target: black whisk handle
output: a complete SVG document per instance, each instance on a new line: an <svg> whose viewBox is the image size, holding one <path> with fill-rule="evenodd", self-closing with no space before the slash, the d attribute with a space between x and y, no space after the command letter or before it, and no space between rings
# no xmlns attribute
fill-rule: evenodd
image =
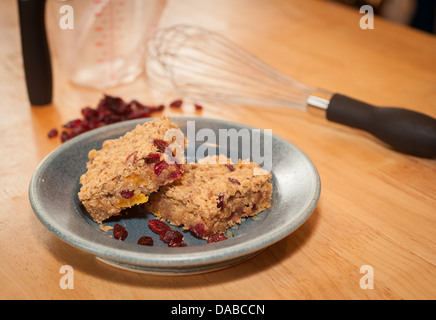
<svg viewBox="0 0 436 320"><path fill-rule="evenodd" d="M436 158L436 119L424 114L405 109L393 107L377 107L343 95L338 94L334 94L330 100L326 113L327 119L331 121L366 131L388 144L397 151L419 157L432 158Z"/></svg>

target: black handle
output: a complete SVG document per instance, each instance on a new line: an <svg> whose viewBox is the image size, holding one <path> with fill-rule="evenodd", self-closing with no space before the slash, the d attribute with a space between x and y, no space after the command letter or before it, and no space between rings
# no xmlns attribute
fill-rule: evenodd
<svg viewBox="0 0 436 320"><path fill-rule="evenodd" d="M327 109L327 119L339 123L352 127L367 131L391 146L398 151L416 156L428 158L436 158L436 119L421 113L399 108L389 107L378 107L338 94L334 94L331 99Z"/></svg>
<svg viewBox="0 0 436 320"><path fill-rule="evenodd" d="M40 106L50 104L52 100L52 73L50 57L45 27L45 0L18 0L22 50L23 60L26 82L30 104Z"/></svg>

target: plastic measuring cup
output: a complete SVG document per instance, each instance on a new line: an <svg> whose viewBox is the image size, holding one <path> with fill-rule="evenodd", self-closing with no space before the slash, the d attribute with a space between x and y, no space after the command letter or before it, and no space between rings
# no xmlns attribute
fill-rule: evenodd
<svg viewBox="0 0 436 320"><path fill-rule="evenodd" d="M65 71L72 82L79 85L101 89L111 87L134 80L143 70L145 55L145 48L147 39L156 28L167 0L68 0L64 1L54 0L48 0L47 5L46 18L51 27L47 28L52 49L59 61L61 68Z"/></svg>

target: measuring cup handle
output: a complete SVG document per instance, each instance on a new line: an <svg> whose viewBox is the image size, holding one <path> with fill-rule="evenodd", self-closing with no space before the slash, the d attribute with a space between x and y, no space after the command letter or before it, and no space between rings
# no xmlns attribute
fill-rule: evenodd
<svg viewBox="0 0 436 320"><path fill-rule="evenodd" d="M21 39L23 60L26 82L30 104L37 106L50 104L52 100L52 73L50 55L47 39L45 25L45 0L18 0Z"/></svg>

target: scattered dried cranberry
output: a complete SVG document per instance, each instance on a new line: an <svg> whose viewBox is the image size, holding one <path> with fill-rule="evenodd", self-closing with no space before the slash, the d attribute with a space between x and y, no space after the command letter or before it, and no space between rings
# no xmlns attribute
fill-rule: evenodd
<svg viewBox="0 0 436 320"><path fill-rule="evenodd" d="M64 142L70 139L70 134L69 136L68 132L64 131L62 131L61 136L61 142Z"/></svg>
<svg viewBox="0 0 436 320"><path fill-rule="evenodd" d="M204 107L198 104L196 104L194 105L196 110L202 110L203 108Z"/></svg>
<svg viewBox="0 0 436 320"><path fill-rule="evenodd" d="M152 238L147 236L142 236L144 237L139 238L137 243L140 245L151 246L153 246L153 240Z"/></svg>
<svg viewBox="0 0 436 320"><path fill-rule="evenodd" d="M196 237L201 239L202 238L206 235L206 232L205 227L203 223L198 223L189 229L192 234Z"/></svg>
<svg viewBox="0 0 436 320"><path fill-rule="evenodd" d="M168 244L168 246L173 247L182 247L186 246L186 243L182 243L183 239L183 235L178 231L175 231L170 228L167 224L159 220L155 219L153 220L148 220L148 224L150 228L154 233L159 234L160 238L163 242Z"/></svg>
<svg viewBox="0 0 436 320"><path fill-rule="evenodd" d="M123 198L128 199L132 198L134 195L134 191L128 190L122 190L120 193Z"/></svg>
<svg viewBox="0 0 436 320"><path fill-rule="evenodd" d="M171 230L172 229L168 230L163 234L160 235L160 240L161 240L165 243L167 243L169 247L179 247L186 246L186 243L182 243L183 239L183 236L179 231Z"/></svg>
<svg viewBox="0 0 436 320"><path fill-rule="evenodd" d="M86 121L87 120L95 120L97 119L99 114L98 111L88 106L88 107L83 108L81 111L82 114Z"/></svg>
<svg viewBox="0 0 436 320"><path fill-rule="evenodd" d="M207 242L208 244L217 242L222 241L227 239L227 237L222 233L218 234L213 234L208 237Z"/></svg>
<svg viewBox="0 0 436 320"><path fill-rule="evenodd" d="M255 203L253 204L251 209L253 210L251 211L255 211L257 207L257 204Z"/></svg>
<svg viewBox="0 0 436 320"><path fill-rule="evenodd" d="M167 224L159 220L155 219L153 220L148 220L148 225L151 230L155 233L160 235L165 234L165 232L171 229Z"/></svg>
<svg viewBox="0 0 436 320"><path fill-rule="evenodd" d="M222 211L224 207L224 196L223 194L219 194L218 197L217 209L218 208L220 208Z"/></svg>
<svg viewBox="0 0 436 320"><path fill-rule="evenodd" d="M113 234L115 239L123 241L127 238L128 234L127 230L122 226L116 223L113 229Z"/></svg>
<svg viewBox="0 0 436 320"><path fill-rule="evenodd" d="M165 141L160 139L155 139L154 138L153 143L157 148L160 151L158 152L164 153L169 144Z"/></svg>
<svg viewBox="0 0 436 320"><path fill-rule="evenodd" d="M63 125L64 128L79 128L81 125L83 121L80 119L74 119L76 120L72 120Z"/></svg>
<svg viewBox="0 0 436 320"><path fill-rule="evenodd" d="M154 172L156 176L159 176L162 172L163 170L169 166L167 162L163 161L159 161L161 162L157 162L154 166Z"/></svg>
<svg viewBox="0 0 436 320"><path fill-rule="evenodd" d="M156 163L160 161L160 159L161 155L157 153L151 153L144 159L146 163L150 164L151 163Z"/></svg>
<svg viewBox="0 0 436 320"><path fill-rule="evenodd" d="M231 172L235 171L235 169L233 165L231 164L225 164L225 165Z"/></svg>
<svg viewBox="0 0 436 320"><path fill-rule="evenodd" d="M104 95L104 98L100 100L100 101L97 107L97 110L102 111L109 111L109 114L119 114L117 115L125 114L129 113L131 107L130 104L126 104L120 97L116 97L107 95Z"/></svg>
<svg viewBox="0 0 436 320"><path fill-rule="evenodd" d="M236 179L229 177L228 180L232 183L240 185L240 182Z"/></svg>
<svg viewBox="0 0 436 320"><path fill-rule="evenodd" d="M164 109L164 105L154 106L147 106L142 104L136 100L132 100L130 103L133 108L146 112L150 114L154 112L163 110Z"/></svg>
<svg viewBox="0 0 436 320"><path fill-rule="evenodd" d="M176 100L170 103L170 107L176 108L180 108L182 106L183 102L183 100L179 99L177 100Z"/></svg>
<svg viewBox="0 0 436 320"><path fill-rule="evenodd" d="M129 120L143 118L150 117L151 115L152 114L144 110L133 110L126 116L126 120Z"/></svg>
<svg viewBox="0 0 436 320"><path fill-rule="evenodd" d="M183 177L183 174L181 170L177 167L176 168L176 169L172 171L171 172L168 177L168 179L172 180L176 180Z"/></svg>
<svg viewBox="0 0 436 320"><path fill-rule="evenodd" d="M51 138L57 137L58 135L58 130L54 128L55 129L50 130L49 134L48 132L48 137Z"/></svg>
<svg viewBox="0 0 436 320"><path fill-rule="evenodd" d="M152 113L160 111L164 109L163 104L156 107L152 106L146 106L135 100L127 103L120 98L107 95L105 95L99 102L96 108L93 108L88 106L83 108L81 112L83 119L78 119L72 120L63 125L66 130L61 133L61 141L64 142L80 134L99 127L118 122L128 120L148 117L152 116ZM54 133L49 132L49 137L55 137Z"/></svg>

